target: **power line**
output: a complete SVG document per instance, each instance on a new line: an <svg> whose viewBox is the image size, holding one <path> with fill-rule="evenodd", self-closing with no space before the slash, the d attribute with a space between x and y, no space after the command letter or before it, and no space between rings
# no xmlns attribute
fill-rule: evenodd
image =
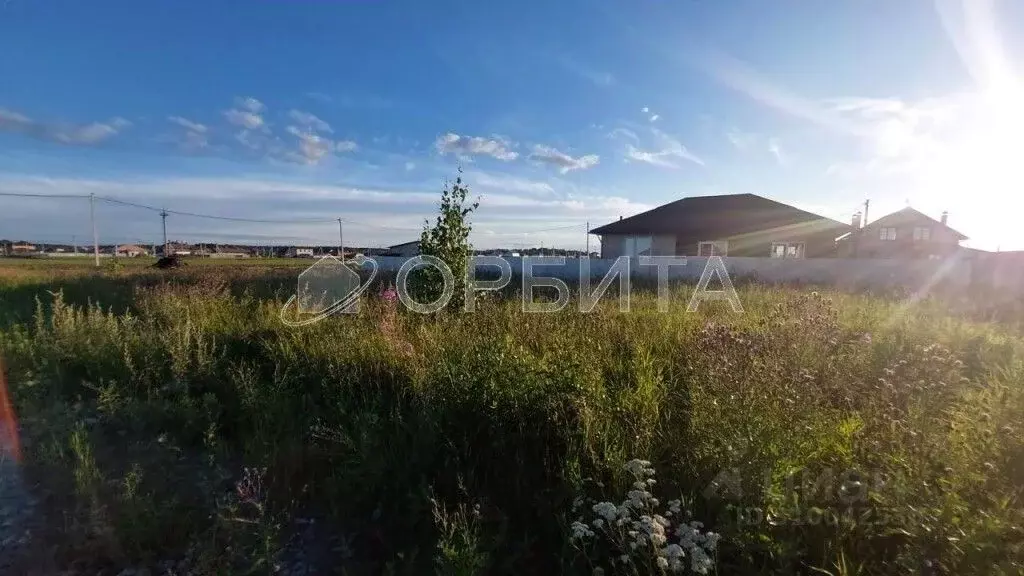
<svg viewBox="0 0 1024 576"><path fill-rule="evenodd" d="M73 198L88 199L90 195L72 194L44 194L22 193L18 193L0 192L0 196L7 197L22 197L45 198L55 198L64 199Z"/></svg>
<svg viewBox="0 0 1024 576"><path fill-rule="evenodd" d="M125 201L114 198L101 196L97 196L97 199L111 203L153 211L159 213L165 212L168 214L207 219L241 222L260 223L296 224L317 223L334 223L338 219L295 219L291 220L269 219L258 219L213 215L174 210L164 209L132 202Z"/></svg>
<svg viewBox="0 0 1024 576"><path fill-rule="evenodd" d="M165 227L167 215L171 215L212 220L262 224L331 224L336 223L365 228L416 233L421 232L422 228L391 226L343 218L275 219L267 219L226 216L179 210L173 210L125 200L109 196L77 194L47 194L0 192L0 197L48 198L61 199L87 199L91 201L98 200L111 204L151 211L162 217ZM513 232L500 232L476 227L473 232L490 236L523 237L548 232L576 229L587 224L578 223L574 224Z"/></svg>

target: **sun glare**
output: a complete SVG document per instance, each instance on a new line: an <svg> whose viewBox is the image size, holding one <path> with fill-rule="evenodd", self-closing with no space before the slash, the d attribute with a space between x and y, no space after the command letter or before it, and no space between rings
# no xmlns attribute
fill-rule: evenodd
<svg viewBox="0 0 1024 576"><path fill-rule="evenodd" d="M960 103L955 127L944 134L937 153L928 156L929 160L919 166L921 190L936 206L961 214L961 221L973 221L973 227L981 232L976 239L994 240L1002 244L1024 248L1024 229L1017 224L1019 211L1024 210L1024 112L1024 82L1011 67L1001 40L996 32L995 19L990 6L965 2L965 45L958 46L965 63L976 81L976 89Z"/></svg>

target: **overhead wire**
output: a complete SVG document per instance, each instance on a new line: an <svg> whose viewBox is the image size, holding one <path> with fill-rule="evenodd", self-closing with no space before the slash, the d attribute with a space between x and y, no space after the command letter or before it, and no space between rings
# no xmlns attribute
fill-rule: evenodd
<svg viewBox="0 0 1024 576"><path fill-rule="evenodd" d="M111 196L82 194L48 194L0 192L0 197L50 198L61 199L94 199L111 204L148 210L158 214L165 214L204 219L235 222L269 224L331 224L339 222L351 226L406 232L421 232L422 228L390 226L342 218L274 219L252 218L217 215L164 208L120 199ZM527 235L586 227L585 222L568 225L512 232L501 232L477 228L475 232L499 236L512 236Z"/></svg>

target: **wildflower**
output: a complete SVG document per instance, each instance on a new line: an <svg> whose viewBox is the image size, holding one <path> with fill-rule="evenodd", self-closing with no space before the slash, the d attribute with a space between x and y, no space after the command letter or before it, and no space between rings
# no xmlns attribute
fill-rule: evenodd
<svg viewBox="0 0 1024 576"><path fill-rule="evenodd" d="M599 516L610 522L616 519L619 514L619 509L612 502L601 502L596 504L592 508L593 512Z"/></svg>
<svg viewBox="0 0 1024 576"><path fill-rule="evenodd" d="M663 557L658 557L657 560L657 564L659 568L664 569L662 570L667 569L669 564L667 559Z"/></svg>
<svg viewBox="0 0 1024 576"><path fill-rule="evenodd" d="M398 296L397 292L393 286L389 286L389 287L381 291L380 295L383 300L389 303L393 303L398 300Z"/></svg>
<svg viewBox="0 0 1024 576"><path fill-rule="evenodd" d="M649 461L645 460L634 459L627 462L625 469L636 477L639 478L646 476L653 476L655 472Z"/></svg>
<svg viewBox="0 0 1024 576"><path fill-rule="evenodd" d="M685 554L681 546L677 544L670 544L661 551L664 556L669 559L677 559L683 557Z"/></svg>
<svg viewBox="0 0 1024 576"><path fill-rule="evenodd" d="M593 524L594 528L598 529L602 529L604 525L605 521L601 518L598 518L594 520L592 524Z"/></svg>
<svg viewBox="0 0 1024 576"><path fill-rule="evenodd" d="M712 562L709 556L701 548L697 547L691 550L691 570L699 574L707 574L712 566Z"/></svg>
<svg viewBox="0 0 1024 576"><path fill-rule="evenodd" d="M577 520L571 525L572 535L572 540L581 540L595 536L594 533L588 526L582 522Z"/></svg>
<svg viewBox="0 0 1024 576"><path fill-rule="evenodd" d="M630 559L628 555L624 554L619 557L621 563L625 564L629 563Z"/></svg>
<svg viewBox="0 0 1024 576"><path fill-rule="evenodd" d="M595 567L593 573L594 576L604 576L605 572L603 568L599 567Z"/></svg>

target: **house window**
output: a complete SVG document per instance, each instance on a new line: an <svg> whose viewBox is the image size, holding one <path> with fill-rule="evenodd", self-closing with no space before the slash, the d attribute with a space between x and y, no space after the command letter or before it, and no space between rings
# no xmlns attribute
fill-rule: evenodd
<svg viewBox="0 0 1024 576"><path fill-rule="evenodd" d="M651 236L628 236L623 239L624 245L622 254L629 257L650 256L653 242Z"/></svg>
<svg viewBox="0 0 1024 576"><path fill-rule="evenodd" d="M915 227L913 233L913 239L916 241L926 241L930 240L930 227Z"/></svg>
<svg viewBox="0 0 1024 576"><path fill-rule="evenodd" d="M896 240L896 228L892 227L883 227L879 229L880 231L879 236L880 240Z"/></svg>
<svg viewBox="0 0 1024 576"><path fill-rule="evenodd" d="M772 243L770 255L771 258L804 258L804 242L791 242L787 243L783 242L775 242L777 243Z"/></svg>
<svg viewBox="0 0 1024 576"><path fill-rule="evenodd" d="M704 241L698 244L698 257L719 256L728 256L728 241Z"/></svg>

